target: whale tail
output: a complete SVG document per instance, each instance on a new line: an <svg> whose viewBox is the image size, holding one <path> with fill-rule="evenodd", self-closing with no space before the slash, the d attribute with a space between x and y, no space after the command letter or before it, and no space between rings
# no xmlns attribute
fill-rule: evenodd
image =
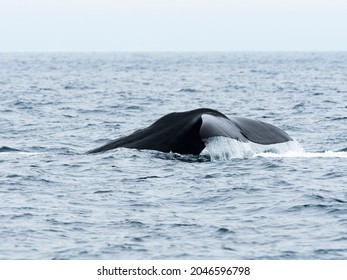
<svg viewBox="0 0 347 280"><path fill-rule="evenodd" d="M98 148L88 151L88 154L101 152L122 147L129 148L157 150L163 152L172 152L182 154L189 154L198 155L205 147L204 139L217 136L227 137L233 139L243 142L253 142L259 144L267 145L286 142L292 140L290 136L280 129L270 124L259 121L246 118L236 117L229 118L217 111L203 108L185 112L173 113L164 116L146 128L138 130L127 136L116 139Z"/></svg>

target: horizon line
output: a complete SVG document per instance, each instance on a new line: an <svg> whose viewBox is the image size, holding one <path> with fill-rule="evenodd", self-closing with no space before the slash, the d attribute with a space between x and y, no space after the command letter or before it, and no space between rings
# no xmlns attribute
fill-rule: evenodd
<svg viewBox="0 0 347 280"><path fill-rule="evenodd" d="M0 50L0 53L318 53L347 52L347 50L12 50Z"/></svg>

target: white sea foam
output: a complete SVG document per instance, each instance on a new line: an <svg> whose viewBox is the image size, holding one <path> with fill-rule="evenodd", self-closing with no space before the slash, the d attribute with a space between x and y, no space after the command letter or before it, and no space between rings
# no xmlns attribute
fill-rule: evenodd
<svg viewBox="0 0 347 280"><path fill-rule="evenodd" d="M233 139L222 137L212 137L205 140L206 149L202 153L210 156L212 161L227 161L236 158L265 157L272 158L270 157L283 158L297 157L314 158L323 157L328 158L330 157L347 158L347 152L336 152L332 151L318 152L306 152L300 144L295 141L291 141L283 143L268 145L257 144L252 142L241 142Z"/></svg>
<svg viewBox="0 0 347 280"><path fill-rule="evenodd" d="M254 155L257 156L262 157L266 157L270 158L273 157L280 158L278 157L285 158L335 158L347 158L347 152L323 151L325 152L305 152L291 151L287 151L289 152L283 154L269 153L261 153Z"/></svg>

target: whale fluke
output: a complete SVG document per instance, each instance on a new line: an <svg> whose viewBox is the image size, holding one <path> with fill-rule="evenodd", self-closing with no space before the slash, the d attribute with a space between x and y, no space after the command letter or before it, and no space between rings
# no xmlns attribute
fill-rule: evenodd
<svg viewBox="0 0 347 280"><path fill-rule="evenodd" d="M205 148L204 139L217 136L221 136L231 138L243 142L253 142L259 144L268 145L290 141L293 139L284 131L270 124L257 120L241 117L227 117L223 114L215 110L206 108L202 108L184 112L175 112L164 116L146 128L138 130L127 136L116 139L98 148L89 151L88 153L96 153L118 148L122 147L129 148L155 150L163 152L168 152L197 155Z"/></svg>

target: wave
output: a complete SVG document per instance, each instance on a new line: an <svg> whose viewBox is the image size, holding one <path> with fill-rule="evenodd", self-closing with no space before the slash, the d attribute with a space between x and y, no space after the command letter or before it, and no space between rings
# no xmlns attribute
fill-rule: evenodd
<svg viewBox="0 0 347 280"><path fill-rule="evenodd" d="M182 88L179 90L177 91L179 92L194 93L201 92L197 89L193 88Z"/></svg>
<svg viewBox="0 0 347 280"><path fill-rule="evenodd" d="M0 153L7 152L16 152L20 151L20 150L6 146L2 146L1 148L0 146Z"/></svg>
<svg viewBox="0 0 347 280"><path fill-rule="evenodd" d="M278 157L285 158L347 158L347 152L332 151L316 152L305 152L299 153L294 151L290 151L284 154L266 153L260 153L255 156L264 157L275 157L280 158Z"/></svg>
<svg viewBox="0 0 347 280"><path fill-rule="evenodd" d="M347 158L347 152L343 151L306 152L300 144L296 141L291 141L283 143L268 145L257 144L252 142L241 142L234 139L223 137L212 137L204 140L206 147L202 153L204 155L208 155L212 161L228 161L233 159L242 158L263 157L272 158L270 157L279 158L293 158L297 157L304 158L316 158L320 157L331 158Z"/></svg>

